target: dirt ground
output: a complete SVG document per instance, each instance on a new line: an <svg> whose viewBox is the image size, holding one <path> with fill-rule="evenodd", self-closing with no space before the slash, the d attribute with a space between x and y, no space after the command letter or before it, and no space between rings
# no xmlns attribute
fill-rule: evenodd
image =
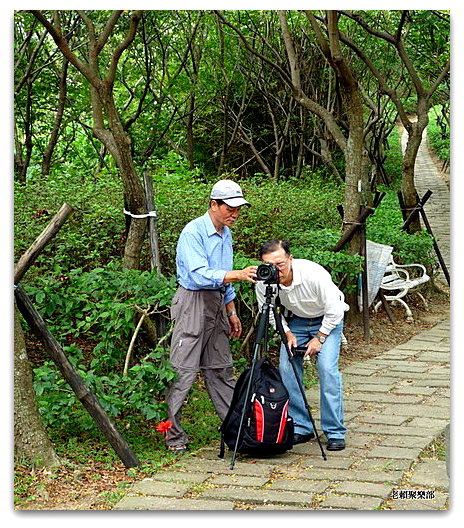
<svg viewBox="0 0 464 528"><path fill-rule="evenodd" d="M27 496L22 498L15 503L15 510L65 510L69 511L82 510L109 510L113 502L112 497L118 496L125 486L135 481L128 474L122 463L110 468L100 462L90 460L87 464L78 466L67 461L61 466L57 468L25 469L19 470L20 478L25 481L29 481Z"/></svg>

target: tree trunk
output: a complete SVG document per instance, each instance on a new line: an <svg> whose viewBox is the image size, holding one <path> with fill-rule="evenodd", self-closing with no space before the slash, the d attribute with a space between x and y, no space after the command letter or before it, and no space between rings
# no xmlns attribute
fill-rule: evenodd
<svg viewBox="0 0 464 528"><path fill-rule="evenodd" d="M36 397L33 387L31 367L28 358L23 332L15 304L14 313L14 439L15 459L19 461L26 461L36 466L56 466L61 464L46 433L37 408Z"/></svg>
<svg viewBox="0 0 464 528"><path fill-rule="evenodd" d="M194 139L193 126L195 106L195 94L191 92L190 99L189 110L188 115L186 119L186 127L187 149L187 153L189 164L189 168L190 170L194 169L195 165L194 160Z"/></svg>
<svg viewBox="0 0 464 528"><path fill-rule="evenodd" d="M92 90L93 105L101 105L104 109L108 119L107 129L103 129L96 125L93 129L96 137L101 140L116 161L123 182L124 194L124 203L129 213L136 215L142 215L146 213L146 199L142 184L135 169L131 152L131 139L124 130L117 111L111 89L103 83L100 91ZM131 269L139 269L141 253L144 242L147 224L147 219L130 217L129 226L124 252L124 266ZM97 119L95 123L102 122Z"/></svg>
<svg viewBox="0 0 464 528"><path fill-rule="evenodd" d="M359 96L359 92L351 92L346 99L345 110L349 120L349 134L345 154L345 183L344 218L346 222L353 222L359 214L359 208L363 200L359 198L367 191L368 185L364 168L363 143L363 127L362 106Z"/></svg>
<svg viewBox="0 0 464 528"><path fill-rule="evenodd" d="M344 108L348 116L349 124L349 135L345 152L346 171L345 176L344 215L344 229L348 228L351 222L355 222L359 214L361 204L367 205L368 183L366 175L363 151L363 109L357 85L350 88L344 87L347 91ZM363 317L358 308L357 293L347 293L347 301L351 308L347 315L347 321L351 323L360 323ZM360 254L361 248L361 240L359 229L349 243L348 250L351 255Z"/></svg>
<svg viewBox="0 0 464 528"><path fill-rule="evenodd" d="M18 136L15 139L16 150L15 155L15 170L18 180L22 183L26 183L27 171L29 167L32 154L33 145L32 140L32 85L28 82L26 85L26 95L24 131L24 144L22 144Z"/></svg>
<svg viewBox="0 0 464 528"><path fill-rule="evenodd" d="M23 331L19 319L15 302L14 309L14 422L15 450L18 460L26 460L35 465L53 466L59 464L59 460L55 453L42 424L37 407L35 393L33 388L31 367L28 360ZM63 204L59 211L26 252L22 256L14 268L14 285L18 284L39 255L45 246L56 234L73 210L69 205Z"/></svg>
<svg viewBox="0 0 464 528"><path fill-rule="evenodd" d="M327 11L327 29L328 39L325 54L340 82L342 94L343 109L348 121L348 129L349 133L344 152L345 158L345 187L344 210L344 229L348 228L351 223L356 221L360 212L360 207L368 205L369 197L369 188L367 176L365 169L364 140L364 110L358 82L348 62L341 51L337 12ZM347 318L351 322L358 322L362 319L355 294L347 294L347 301L351 308ZM361 243L360 230L358 230L349 243L349 254L361 254ZM318 27L314 22L314 18L310 17L317 35Z"/></svg>
<svg viewBox="0 0 464 528"><path fill-rule="evenodd" d="M43 157L42 166L42 175L48 175L50 171L51 161L53 153L57 143L65 106L67 91L67 74L69 62L65 57L60 77L59 91L59 95L56 116L54 125L50 135L50 139L47 146Z"/></svg>
<svg viewBox="0 0 464 528"><path fill-rule="evenodd" d="M408 137L403 155L402 178L402 192L406 213L417 205L417 193L414 180L415 172L415 164L418 151L422 141L422 135L428 123L428 119L427 110L418 117L417 122L412 122L406 129L408 133ZM421 228L419 214L410 224L409 229L411 233L418 232Z"/></svg>

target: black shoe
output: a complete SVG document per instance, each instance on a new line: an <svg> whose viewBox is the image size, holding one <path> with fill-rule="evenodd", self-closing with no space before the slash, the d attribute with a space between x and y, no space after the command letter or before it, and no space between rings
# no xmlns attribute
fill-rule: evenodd
<svg viewBox="0 0 464 528"><path fill-rule="evenodd" d="M345 440L343 439L333 438L329 438L327 444L327 450L332 451L337 451L345 449Z"/></svg>
<svg viewBox="0 0 464 528"><path fill-rule="evenodd" d="M305 443L315 438L315 434L313 433L305 434L301 434L296 433L294 436L293 441L293 445L304 443Z"/></svg>

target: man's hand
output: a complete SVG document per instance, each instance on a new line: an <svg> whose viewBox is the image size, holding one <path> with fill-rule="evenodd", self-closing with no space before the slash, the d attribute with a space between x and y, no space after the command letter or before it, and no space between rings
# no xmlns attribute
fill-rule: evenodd
<svg viewBox="0 0 464 528"><path fill-rule="evenodd" d="M229 317L229 322L230 330L229 334L231 338L235 337L237 338L241 336L242 331L242 327L241 322L238 316L234 315Z"/></svg>
<svg viewBox="0 0 464 528"><path fill-rule="evenodd" d="M315 337L308 342L307 347L307 352L305 353L305 357L308 356L313 356L317 355L320 351L322 347L322 345L319 340Z"/></svg>
<svg viewBox="0 0 464 528"><path fill-rule="evenodd" d="M256 283L256 274L257 266L249 266L241 270L233 270L226 273L223 282L224 284L232 282L243 281L247 281L252 283Z"/></svg>
<svg viewBox="0 0 464 528"><path fill-rule="evenodd" d="M292 349L297 347L297 340L293 333L290 330L285 333L288 342L288 346L291 352Z"/></svg>

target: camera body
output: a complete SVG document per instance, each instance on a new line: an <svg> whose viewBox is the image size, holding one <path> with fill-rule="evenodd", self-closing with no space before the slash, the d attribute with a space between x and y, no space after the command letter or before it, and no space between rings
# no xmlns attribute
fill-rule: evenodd
<svg viewBox="0 0 464 528"><path fill-rule="evenodd" d="M256 273L256 277L258 281L262 281L268 284L279 284L279 270L275 265L267 263L263 263L258 266Z"/></svg>
<svg viewBox="0 0 464 528"><path fill-rule="evenodd" d="M300 347L296 347L292 348L292 354L297 357L302 357L306 354L307 350L307 347L305 346L298 346Z"/></svg>

